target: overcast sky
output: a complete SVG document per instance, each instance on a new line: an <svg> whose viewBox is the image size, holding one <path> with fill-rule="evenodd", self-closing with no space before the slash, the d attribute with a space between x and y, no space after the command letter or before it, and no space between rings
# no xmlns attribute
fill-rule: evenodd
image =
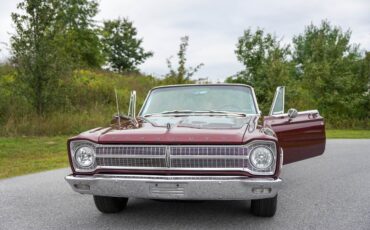
<svg viewBox="0 0 370 230"><path fill-rule="evenodd" d="M273 33L287 43L291 41L292 36L303 32L304 26L312 23L319 24L322 19L327 19L333 24L338 25L345 29L352 28L352 42L360 44L363 49L370 50L370 0L355 0L345 1L333 0L327 1L321 0L301 1L293 0L261 0L257 1L237 0L196 0L100 0L99 13L95 19L99 22L105 19L113 19L119 17L127 17L133 21L138 30L139 37L144 38L144 47L154 52L154 56L148 60L140 67L142 71L159 76L167 74L166 58L176 55L181 37L185 35L190 36L188 55L188 66L194 66L202 62L206 65L193 77L209 77L214 80L221 80L239 71L244 67L237 61L234 51L237 40L242 34L245 29L261 27L267 31ZM13 30L10 15L16 8L17 1L0 0L0 42L8 43L9 35ZM0 58L4 60L9 54L4 44L0 44Z"/></svg>

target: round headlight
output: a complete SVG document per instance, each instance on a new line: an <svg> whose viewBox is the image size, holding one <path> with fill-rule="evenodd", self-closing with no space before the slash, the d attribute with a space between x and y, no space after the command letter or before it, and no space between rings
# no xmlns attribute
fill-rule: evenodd
<svg viewBox="0 0 370 230"><path fill-rule="evenodd" d="M85 168L89 167L94 164L95 158L95 152L93 148L86 146L76 149L78 150L75 153L75 157L77 164L81 167Z"/></svg>
<svg viewBox="0 0 370 230"><path fill-rule="evenodd" d="M253 149L250 155L250 161L252 165L256 168L260 170L262 170L266 169L271 166L274 160L272 151L266 147L260 146Z"/></svg>

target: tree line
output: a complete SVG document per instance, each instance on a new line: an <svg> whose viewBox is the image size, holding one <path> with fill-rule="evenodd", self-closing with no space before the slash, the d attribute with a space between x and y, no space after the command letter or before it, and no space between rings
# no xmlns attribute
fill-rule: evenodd
<svg viewBox="0 0 370 230"><path fill-rule="evenodd" d="M235 52L239 61L245 66L244 70L231 77L227 78L226 82L238 82L252 85L256 90L257 97L262 109L266 114L271 103L275 87L281 85L287 85L286 96L288 106L300 109L318 109L329 120L334 124L351 126L353 122L360 121L359 126L368 127L370 100L369 90L370 84L370 52L361 51L359 45L350 43L351 30L343 31L340 27L331 25L327 20L323 20L319 26L313 24L306 26L303 33L293 37L291 45L283 45L276 36L261 29L254 30L247 29L239 39L237 43Z"/></svg>
<svg viewBox="0 0 370 230"><path fill-rule="evenodd" d="M126 18L119 18L98 23L93 20L99 9L97 0L24 0L17 5L18 11L11 15L16 32L10 38L11 56L9 64L3 64L0 68L0 127L30 121L30 115L42 118L44 123L54 113L82 112L101 106L110 106L113 100L108 94L113 86L110 82L121 84L121 95L133 86L143 90L144 95L147 88L155 85L193 82L192 76L202 67L203 63L193 67L187 67L186 51L189 44L189 36L181 37L177 58L176 68L172 58L167 58L168 73L163 80L140 73L138 66L154 55L152 51L145 50L142 45L143 39L138 37L137 30L132 21ZM345 31L325 20L319 25L306 25L304 32L293 37L290 45L283 44L278 37L259 28L255 30L247 29L237 41L235 52L238 60L245 68L234 75L227 78L225 82L233 82L249 84L255 88L259 104L265 115L271 103L275 87L279 85L286 85L287 104L300 110L318 108L334 127L369 127L369 97L370 53L362 50L359 45L350 43L351 34L350 30ZM88 90L96 92L96 95L105 95L105 99L94 97ZM85 100L83 97L97 98L93 101ZM122 82L130 82L131 85L122 85Z"/></svg>

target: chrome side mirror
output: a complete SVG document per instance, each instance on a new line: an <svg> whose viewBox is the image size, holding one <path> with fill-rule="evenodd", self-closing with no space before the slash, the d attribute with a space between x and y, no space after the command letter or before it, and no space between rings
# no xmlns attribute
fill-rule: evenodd
<svg viewBox="0 0 370 230"><path fill-rule="evenodd" d="M292 108L288 110L288 116L290 119L294 118L298 116L298 111L296 109Z"/></svg>

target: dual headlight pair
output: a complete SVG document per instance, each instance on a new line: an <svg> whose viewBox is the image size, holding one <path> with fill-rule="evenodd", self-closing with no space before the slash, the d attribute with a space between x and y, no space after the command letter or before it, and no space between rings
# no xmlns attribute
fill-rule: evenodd
<svg viewBox="0 0 370 230"><path fill-rule="evenodd" d="M246 147L250 149L249 159L249 163L248 167L250 172L257 175L270 175L274 173L276 165L276 147L275 143L271 142L256 141L246 145ZM96 156L95 152L95 148L90 144L83 144L76 146L76 148L71 148L72 153L73 160L78 168L83 169L90 169L94 168L95 160Z"/></svg>

